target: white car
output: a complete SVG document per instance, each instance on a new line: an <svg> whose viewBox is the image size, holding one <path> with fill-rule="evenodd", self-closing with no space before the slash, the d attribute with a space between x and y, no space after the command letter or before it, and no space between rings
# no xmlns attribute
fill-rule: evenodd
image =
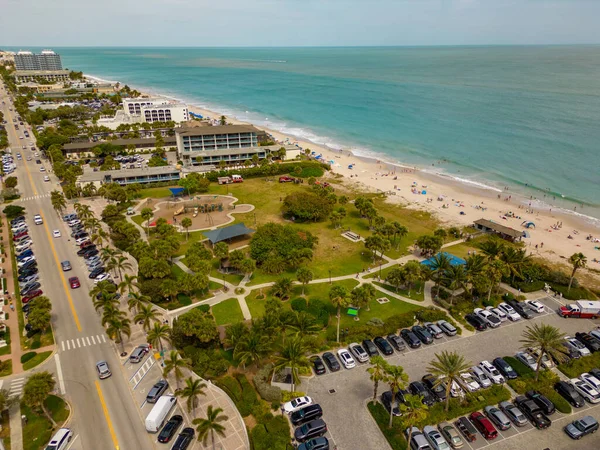
<svg viewBox="0 0 600 450"><path fill-rule="evenodd" d="M53 237L55 238L59 238L61 237L61 233L60 230L56 229L54 230L53 231Z"/></svg>
<svg viewBox="0 0 600 450"><path fill-rule="evenodd" d="M73 226L77 225L81 224L81 221L78 219L75 219L68 222L68 224L69 227L75 227Z"/></svg>
<svg viewBox="0 0 600 450"><path fill-rule="evenodd" d="M423 428L423 433L427 440L431 445L433 449L438 450L450 450L451 448L448 443L441 434L435 427L428 425Z"/></svg>
<svg viewBox="0 0 600 450"><path fill-rule="evenodd" d="M85 236L87 237L83 237L79 238L75 241L76 245L80 245L90 240L89 236Z"/></svg>
<svg viewBox="0 0 600 450"><path fill-rule="evenodd" d="M45 168L43 167L44 166L40 167L39 171L41 172L45 172Z"/></svg>
<svg viewBox="0 0 600 450"><path fill-rule="evenodd" d="M529 353L525 352L520 352L516 353L516 358L531 369L531 370L536 371L538 366L536 361Z"/></svg>
<svg viewBox="0 0 600 450"><path fill-rule="evenodd" d="M20 253L30 248L32 244L32 240L28 240L19 245L15 246L15 251L18 253Z"/></svg>
<svg viewBox="0 0 600 450"><path fill-rule="evenodd" d="M292 400L284 404L283 407L284 411L289 414L295 411L304 407L312 404L313 400L307 396L302 396L304 397L299 397Z"/></svg>
<svg viewBox="0 0 600 450"><path fill-rule="evenodd" d="M457 380L464 389L469 392L475 392L481 389L481 386L475 377L469 372L462 372L457 379Z"/></svg>
<svg viewBox="0 0 600 450"><path fill-rule="evenodd" d="M555 367L555 364L553 360L546 354L544 354L540 362L543 368L547 369L551 369ZM537 349L528 348L527 351L537 362L540 355Z"/></svg>
<svg viewBox="0 0 600 450"><path fill-rule="evenodd" d="M348 350L344 349L339 349L337 353L339 358L346 369L350 369L356 367L356 363L355 361Z"/></svg>
<svg viewBox="0 0 600 450"><path fill-rule="evenodd" d="M43 220L41 216L42 215L36 214L38 215L34 215L34 222L36 225L40 225L43 224Z"/></svg>
<svg viewBox="0 0 600 450"><path fill-rule="evenodd" d="M489 311L499 319L500 319L501 322L504 322L508 320L508 319L505 313L499 309L491 306L489 306L485 309Z"/></svg>
<svg viewBox="0 0 600 450"><path fill-rule="evenodd" d="M493 315L490 311L479 308L475 308L477 309L474 309L474 313L480 317L485 323L487 323L490 328L497 328L501 323L500 319Z"/></svg>
<svg viewBox="0 0 600 450"><path fill-rule="evenodd" d="M466 394L465 393L458 383L453 379L452 378L452 383L450 389L451 398L452 397L462 397ZM447 388L447 384L448 382L445 376L440 376L440 382L444 389L444 392Z"/></svg>
<svg viewBox="0 0 600 450"><path fill-rule="evenodd" d="M45 177L44 175L44 182L48 182L50 181L50 177L46 175Z"/></svg>
<svg viewBox="0 0 600 450"><path fill-rule="evenodd" d="M470 372L483 388L491 387L492 383L488 376L477 366L473 366L470 370Z"/></svg>
<svg viewBox="0 0 600 450"><path fill-rule="evenodd" d="M28 262L33 261L36 259L34 255L28 257L26 257L17 263L18 267L21 267L28 263Z"/></svg>
<svg viewBox="0 0 600 450"><path fill-rule="evenodd" d="M536 300L526 300L526 302L534 311L538 313L542 313L546 311L545 310L544 305L540 302Z"/></svg>
<svg viewBox="0 0 600 450"><path fill-rule="evenodd" d="M578 378L574 378L570 380L570 381L577 391L590 403L600 403L600 393L590 384L586 381Z"/></svg>
<svg viewBox="0 0 600 450"><path fill-rule="evenodd" d="M600 380L594 376L589 373L582 373L579 378L580 378L585 381L589 384L595 389L600 392Z"/></svg>
<svg viewBox="0 0 600 450"><path fill-rule="evenodd" d="M106 272L104 272L96 277L94 282L96 284L102 281L105 281L111 278L110 274Z"/></svg>
<svg viewBox="0 0 600 450"><path fill-rule="evenodd" d="M495 366L493 366L489 361L485 360L478 365L482 370L495 384L501 384L505 382L505 379L500 373Z"/></svg>
<svg viewBox="0 0 600 450"><path fill-rule="evenodd" d="M565 336L565 340L567 344L568 347L573 350L578 352L582 356L588 356L591 354L589 349L582 343L578 340L574 338L569 336Z"/></svg>
<svg viewBox="0 0 600 450"><path fill-rule="evenodd" d="M352 343L349 345L349 349L359 362L364 363L368 361L369 361L369 357L365 350L362 347L362 346L356 343Z"/></svg>
<svg viewBox="0 0 600 450"><path fill-rule="evenodd" d="M521 319L521 316L509 305L505 303L501 303L498 305L498 309L499 309L505 313L508 318L512 321L517 321Z"/></svg>

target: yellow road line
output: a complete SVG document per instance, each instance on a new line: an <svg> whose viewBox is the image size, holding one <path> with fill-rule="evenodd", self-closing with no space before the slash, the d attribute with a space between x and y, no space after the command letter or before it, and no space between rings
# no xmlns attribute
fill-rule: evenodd
<svg viewBox="0 0 600 450"><path fill-rule="evenodd" d="M112 440L116 450L119 450L119 446L117 438L110 417L104 398L100 385L100 384L96 379L95 383L97 391L107 423Z"/></svg>
<svg viewBox="0 0 600 450"><path fill-rule="evenodd" d="M42 218L44 227L46 231L47 235L56 264L57 270L59 270L59 276L62 282L64 290L65 290L67 297L78 331L82 331L79 319L75 309L71 294L65 278L60 268L61 268L60 262L54 246L53 239L50 233L50 231L42 212L39 213Z"/></svg>

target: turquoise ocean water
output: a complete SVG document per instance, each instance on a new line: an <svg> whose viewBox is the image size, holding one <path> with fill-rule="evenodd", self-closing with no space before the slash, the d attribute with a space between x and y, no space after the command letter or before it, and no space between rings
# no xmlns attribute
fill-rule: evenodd
<svg viewBox="0 0 600 450"><path fill-rule="evenodd" d="M600 218L600 46L557 46L546 47L236 48L55 48L62 56L64 66L106 79L120 82L170 96L336 148L345 148L358 154L419 166L431 172L443 172L466 182L483 184L501 188L505 186L561 207Z"/></svg>

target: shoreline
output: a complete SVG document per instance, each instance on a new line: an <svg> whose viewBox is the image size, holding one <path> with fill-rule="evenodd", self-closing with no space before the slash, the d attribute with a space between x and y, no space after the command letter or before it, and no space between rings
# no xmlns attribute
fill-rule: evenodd
<svg viewBox="0 0 600 450"><path fill-rule="evenodd" d="M600 242L585 239L589 235L600 239L600 219L558 206L552 206L541 199L502 189L482 183L439 172L432 172L424 168L356 154L347 149L336 149L272 129L267 126L250 122L197 105L178 97L163 94L140 86L138 90L146 95L165 98L186 104L191 111L214 120L225 114L227 121L236 124L251 124L273 136L277 141L294 144L304 149L309 148L326 161L336 161L332 166L332 172L341 174L348 183L359 190L389 193L387 201L430 212L445 225L468 226L478 219L483 218L520 230L526 230L520 224L531 220L537 226L533 229L527 229L531 237L523 239L530 254L547 258L553 261L567 263L564 259L577 252L583 252L588 260L588 268L600 269L600 263L594 262L600 260ZM107 81L99 76L84 74L88 78L100 81ZM552 228L560 221L562 228ZM520 218L512 218L506 213L511 213Z"/></svg>

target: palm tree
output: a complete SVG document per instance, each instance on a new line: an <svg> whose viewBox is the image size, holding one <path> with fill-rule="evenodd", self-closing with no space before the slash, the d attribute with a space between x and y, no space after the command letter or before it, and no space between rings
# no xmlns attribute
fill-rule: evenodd
<svg viewBox="0 0 600 450"><path fill-rule="evenodd" d="M122 335L124 334L129 338L131 335L131 323L124 312L115 307L105 308L103 312L102 323L104 326L108 325L106 331L108 336L116 342L121 344L122 355L124 352L124 341Z"/></svg>
<svg viewBox="0 0 600 450"><path fill-rule="evenodd" d="M505 246L504 242L503 242L497 237L493 237L479 244L479 247L482 251L487 257L489 262L495 259L499 259L504 250Z"/></svg>
<svg viewBox="0 0 600 450"><path fill-rule="evenodd" d="M85 229L93 234L95 233L95 232L101 225L100 221L94 217L88 217L90 218L82 219L82 223Z"/></svg>
<svg viewBox="0 0 600 450"><path fill-rule="evenodd" d="M466 280L467 279L465 270L464 265L460 264L456 265L452 265L449 269L445 271L443 278L447 283L452 292L451 299L451 306L455 297L455 291L460 288L464 288Z"/></svg>
<svg viewBox="0 0 600 450"><path fill-rule="evenodd" d="M302 285L302 296L306 295L305 294L305 285L309 283L309 282L313 280L314 276L313 272L309 269L305 267L301 267L297 270L296 275L297 279Z"/></svg>
<svg viewBox="0 0 600 450"><path fill-rule="evenodd" d="M340 330L341 308L347 304L348 294L347 290L344 286L338 285L334 285L329 292L329 298L333 305L333 306L337 308L337 342L339 343Z"/></svg>
<svg viewBox="0 0 600 450"><path fill-rule="evenodd" d="M485 272L486 277L490 280L490 285L488 293L488 302L490 301L492 290L499 284L503 277L508 275L508 270L504 262L498 259L494 259L486 265Z"/></svg>
<svg viewBox="0 0 600 450"><path fill-rule="evenodd" d="M404 272L401 267L397 266L391 269L387 274L385 281L395 287L396 292L400 291L399 290L400 286L404 284Z"/></svg>
<svg viewBox="0 0 600 450"><path fill-rule="evenodd" d="M394 228L393 237L396 246L396 250L398 250L399 244L403 237L404 238L408 233L408 228L395 221L391 223Z"/></svg>
<svg viewBox="0 0 600 450"><path fill-rule="evenodd" d="M573 267L572 274L571 274L567 293L568 291L569 293L574 278L577 270L580 268L585 268L587 264L587 258L583 253L579 252L574 254L569 258L569 262Z"/></svg>
<svg viewBox="0 0 600 450"><path fill-rule="evenodd" d="M374 382L374 387L373 400L376 400L379 383L380 382L385 380L386 368L388 365L387 361L382 357L380 355L371 357L370 361L371 367L367 368L367 371L370 375L370 380Z"/></svg>
<svg viewBox="0 0 600 450"><path fill-rule="evenodd" d="M449 256L445 253L438 253L429 259L429 266L433 273L433 277L435 281L435 286L437 289L438 294L439 290L440 283L444 274L451 266L451 261Z"/></svg>
<svg viewBox="0 0 600 450"><path fill-rule="evenodd" d="M527 326L522 335L524 337L520 341L525 348L530 348L537 349L539 353L537 361L536 376L536 382L538 379L542 358L546 355L552 357L559 361L565 361L567 358L566 353L567 351L563 345L565 334L560 332L559 328L543 323L531 326Z"/></svg>
<svg viewBox="0 0 600 450"><path fill-rule="evenodd" d="M113 298L117 290L115 285L111 282L106 280L98 283L90 290L89 294L92 299L97 298L99 294L112 294Z"/></svg>
<svg viewBox="0 0 600 450"><path fill-rule="evenodd" d="M195 416L195 409L197 405L199 395L206 395L204 389L208 386L199 379L194 379L190 377L185 380L186 386L180 391L175 394L182 397L187 399L186 403L187 405L188 412L192 411L193 416Z"/></svg>
<svg viewBox="0 0 600 450"><path fill-rule="evenodd" d="M134 292L134 289L139 289L139 285L137 282L138 278L137 276L125 274L123 280L119 283L118 288L122 295L126 291L130 294Z"/></svg>
<svg viewBox="0 0 600 450"><path fill-rule="evenodd" d="M213 409L213 405L209 405L207 409L207 418L198 418L193 420L192 424L197 425L196 430L198 433L198 441L202 441L205 446L210 434L213 450L215 450L214 432L221 436L225 436L225 427L219 423L229 420L227 416L220 414L224 411L220 408Z"/></svg>
<svg viewBox="0 0 600 450"><path fill-rule="evenodd" d="M100 255L101 259L105 264L113 257L118 254L118 251L113 249L109 247L106 247L101 249Z"/></svg>
<svg viewBox="0 0 600 450"><path fill-rule="evenodd" d="M98 228L96 232L97 233L92 234L91 238L92 242L98 245L102 248L103 243L107 241L108 237L108 235L102 228Z"/></svg>
<svg viewBox="0 0 600 450"><path fill-rule="evenodd" d="M445 411L448 411L449 405L450 393L453 381L457 377L471 366L471 363L467 361L464 357L456 352L449 352L445 350L440 353L441 354L435 353L435 360L432 360L427 370L437 377L436 385L446 382L446 398Z"/></svg>
<svg viewBox="0 0 600 450"><path fill-rule="evenodd" d="M422 265L418 261L410 260L402 267L404 282L405 283L408 291L408 297L410 297L412 285L420 279Z"/></svg>
<svg viewBox="0 0 600 450"><path fill-rule="evenodd" d="M132 270L133 266L128 260L128 258L118 253L109 260L106 266L107 270L113 270L118 271L119 277L122 280L122 271L128 270Z"/></svg>
<svg viewBox="0 0 600 450"><path fill-rule="evenodd" d="M307 348L301 337L295 336L287 341L283 346L279 355L274 358L274 368L276 371L280 371L288 367L292 370L292 392L295 392L296 383L299 383L298 368L307 368L311 366L311 364L306 354Z"/></svg>
<svg viewBox="0 0 600 450"><path fill-rule="evenodd" d="M142 219L146 222L146 234L148 237L149 233L149 223L150 219L154 216L152 208L150 208L146 207L141 210L141 215Z"/></svg>
<svg viewBox="0 0 600 450"><path fill-rule="evenodd" d="M224 348L231 348L235 349L242 338L250 332L247 326L244 322L238 322L233 324L226 327L225 341L226 347Z"/></svg>
<svg viewBox="0 0 600 450"><path fill-rule="evenodd" d="M474 280L482 274L485 268L486 263L484 255L479 254L472 254L466 258L465 270L466 274L466 278L465 283L470 286L470 294L472 295Z"/></svg>
<svg viewBox="0 0 600 450"><path fill-rule="evenodd" d="M102 310L104 312L108 308L117 308L119 301L115 298L114 294L102 293L97 296L93 298L93 305L96 311Z"/></svg>
<svg viewBox="0 0 600 450"><path fill-rule="evenodd" d="M139 312L140 307L150 302L151 298L148 296L138 293L134 292L130 292L128 296L128 301L127 299L128 307L129 311L134 310L137 312Z"/></svg>
<svg viewBox="0 0 600 450"><path fill-rule="evenodd" d="M175 377L178 391L180 384L180 380L183 375L182 369L187 368L191 365L191 361L186 358L182 358L179 352L175 350L171 350L169 354L169 358L165 362L163 374L166 378L172 372L174 372Z"/></svg>
<svg viewBox="0 0 600 450"><path fill-rule="evenodd" d="M285 277L281 277L274 283L270 290L270 294L283 300L289 297L292 289L292 279Z"/></svg>
<svg viewBox="0 0 600 450"><path fill-rule="evenodd" d="M56 212L60 215L66 207L67 205L66 200L62 192L56 190L52 190L54 191L51 191L51 203Z"/></svg>
<svg viewBox="0 0 600 450"><path fill-rule="evenodd" d="M89 205L86 205L79 202L75 202L73 206L79 218L79 219L83 221L91 218L95 216Z"/></svg>
<svg viewBox="0 0 600 450"><path fill-rule="evenodd" d="M233 355L236 360L245 367L248 364L255 364L257 367L259 363L270 351L271 347L271 343L267 336L263 335L257 330L252 329L251 332L243 336L239 341L235 347Z"/></svg>
<svg viewBox="0 0 600 450"><path fill-rule="evenodd" d="M412 435L412 427L417 423L427 417L427 411L428 407L422 402L422 398L418 395L408 394L404 396L404 402L399 405L401 412L402 410L403 422L409 429L409 433L407 439L408 445L410 446Z"/></svg>
<svg viewBox="0 0 600 450"><path fill-rule="evenodd" d="M403 367L396 365L388 365L384 368L385 374L385 379L384 381L388 383L392 394L392 398L390 410L389 427L390 429L392 427L393 411L393 404L397 394L400 389L404 389L407 385L408 381L408 376L404 371Z"/></svg>
<svg viewBox="0 0 600 450"><path fill-rule="evenodd" d="M151 327L152 322L160 322L160 314L157 310L153 309L153 305L150 304L140 305L138 312L134 317L134 322L136 323L141 322L143 330L148 331Z"/></svg>
<svg viewBox="0 0 600 450"><path fill-rule="evenodd" d="M304 311L296 311L292 316L292 320L289 326L289 328L295 332L295 335L301 338L308 335L316 334L321 328L316 322L313 316Z"/></svg>
<svg viewBox="0 0 600 450"><path fill-rule="evenodd" d="M163 340L171 344L171 330L168 325L159 323L154 323L153 328L148 331L147 339L150 344L154 347L159 349L161 353L164 351L163 344Z"/></svg>
<svg viewBox="0 0 600 450"><path fill-rule="evenodd" d="M511 276L511 282L514 282L515 277L522 278L521 271L522 267L526 264L529 258L526 254L525 250L518 249L509 246L505 246L501 255L500 254L500 258L504 263L508 270Z"/></svg>
<svg viewBox="0 0 600 450"><path fill-rule="evenodd" d="M191 218L187 217L186 217L181 220L181 225L186 231L186 241L189 240L189 227L193 226L192 225L192 221Z"/></svg>

